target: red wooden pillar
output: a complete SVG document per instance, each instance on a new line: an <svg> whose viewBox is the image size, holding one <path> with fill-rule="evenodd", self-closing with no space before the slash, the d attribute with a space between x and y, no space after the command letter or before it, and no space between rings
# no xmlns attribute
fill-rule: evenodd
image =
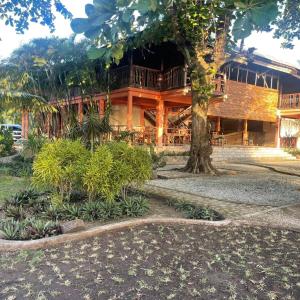
<svg viewBox="0 0 300 300"><path fill-rule="evenodd" d="M157 101L156 108L156 145L158 146L162 146L163 144L163 140L164 122L164 101L161 99Z"/></svg>
<svg viewBox="0 0 300 300"><path fill-rule="evenodd" d="M216 129L215 129L217 133L220 133L221 131L221 118L219 117L217 117L216 124Z"/></svg>
<svg viewBox="0 0 300 300"><path fill-rule="evenodd" d="M78 104L78 121L81 125L83 121L83 104L84 103L80 102Z"/></svg>
<svg viewBox="0 0 300 300"><path fill-rule="evenodd" d="M145 110L142 106L140 109L140 125L141 127L145 127Z"/></svg>
<svg viewBox="0 0 300 300"><path fill-rule="evenodd" d="M105 111L105 106L104 99L100 97L98 101L98 108L99 116L101 119L104 115Z"/></svg>
<svg viewBox="0 0 300 300"><path fill-rule="evenodd" d="M133 97L131 92L128 92L127 110L127 130L131 131L133 126L132 122L133 118Z"/></svg>
<svg viewBox="0 0 300 300"><path fill-rule="evenodd" d="M29 113L27 109L23 109L22 112L22 138L24 139L28 139L29 125Z"/></svg>
<svg viewBox="0 0 300 300"><path fill-rule="evenodd" d="M243 136L243 145L248 145L249 136L248 133L248 121L246 120L244 120Z"/></svg>
<svg viewBox="0 0 300 300"><path fill-rule="evenodd" d="M281 146L280 134L281 126L281 118L282 117L278 116L276 122L276 127L275 142L275 146L276 148L280 148Z"/></svg>
<svg viewBox="0 0 300 300"><path fill-rule="evenodd" d="M50 138L50 131L51 121L52 115L51 113L47 113L46 118L46 133L48 138Z"/></svg>

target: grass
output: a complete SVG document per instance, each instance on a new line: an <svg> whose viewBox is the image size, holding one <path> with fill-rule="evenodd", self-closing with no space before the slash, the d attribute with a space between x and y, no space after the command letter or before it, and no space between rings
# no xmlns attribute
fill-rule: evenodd
<svg viewBox="0 0 300 300"><path fill-rule="evenodd" d="M300 264L299 257L300 233L284 230L267 229L258 227L219 227L172 225L146 225L106 234L90 239L77 242L67 243L59 247L35 251L23 251L0 253L0 299L149 299L267 299L271 300L282 299L300 299Z"/></svg>
<svg viewBox="0 0 300 300"><path fill-rule="evenodd" d="M7 198L24 189L29 186L30 181L28 178L22 177L14 177L2 175L0 175L0 204Z"/></svg>

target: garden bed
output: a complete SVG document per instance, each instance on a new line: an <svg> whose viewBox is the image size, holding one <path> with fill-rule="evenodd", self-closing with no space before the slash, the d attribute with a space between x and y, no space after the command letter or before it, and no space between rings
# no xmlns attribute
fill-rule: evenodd
<svg viewBox="0 0 300 300"><path fill-rule="evenodd" d="M216 221L223 220L222 216L211 209L198 207L188 203L177 201L178 202L171 201L167 202L154 199L150 199L136 191L131 191L126 200L120 199L112 202L108 202L103 200L89 201L76 195L72 196L70 201L57 207L52 205L51 201L52 193L38 193L32 190L28 190L19 193L4 202L0 211L0 238L10 240L31 240L58 235L65 232L61 229L65 223L73 220L80 219L85 221L84 228L80 227L79 230L91 228L102 225L115 223L139 217L165 218L167 217L178 218L199 219L211 221Z"/></svg>

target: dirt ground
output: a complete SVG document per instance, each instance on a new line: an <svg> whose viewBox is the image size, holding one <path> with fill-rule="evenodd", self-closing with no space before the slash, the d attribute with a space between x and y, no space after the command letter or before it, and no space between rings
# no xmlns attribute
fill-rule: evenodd
<svg viewBox="0 0 300 300"><path fill-rule="evenodd" d="M216 228L197 225L190 226L184 225L161 226L157 225L147 225L107 234L92 239L66 244L62 247L36 251L25 251L0 254L0 299L145 299L296 299L300 299L300 234L295 232L268 229L243 227L228 227Z"/></svg>

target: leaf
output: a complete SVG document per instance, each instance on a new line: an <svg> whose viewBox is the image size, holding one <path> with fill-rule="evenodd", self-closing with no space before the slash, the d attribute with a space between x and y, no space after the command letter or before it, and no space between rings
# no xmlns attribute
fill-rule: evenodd
<svg viewBox="0 0 300 300"><path fill-rule="evenodd" d="M100 48L92 47L88 50L87 54L89 59L93 60L96 59L102 58L105 54L107 50L106 48Z"/></svg>
<svg viewBox="0 0 300 300"><path fill-rule="evenodd" d="M93 26L98 26L102 25L106 22L110 20L113 15L112 13L106 13L98 15L93 18L90 19L90 25Z"/></svg>
<svg viewBox="0 0 300 300"><path fill-rule="evenodd" d="M74 32L78 34L82 33L90 29L90 24L89 19L85 18L76 18L71 21L71 27L73 31Z"/></svg>
<svg viewBox="0 0 300 300"><path fill-rule="evenodd" d="M277 3L270 3L261 7L256 8L251 11L252 15L252 19L256 26L263 27L270 25L268 24L277 17L278 13L278 8L276 4Z"/></svg>
<svg viewBox="0 0 300 300"><path fill-rule="evenodd" d="M97 26L93 27L84 33L84 36L90 39L96 39L101 34L101 30L102 30L100 26Z"/></svg>
<svg viewBox="0 0 300 300"><path fill-rule="evenodd" d="M115 13L116 7L117 6L115 1L113 0L94 0L93 3L96 8L99 12L105 13L110 12Z"/></svg>
<svg viewBox="0 0 300 300"><path fill-rule="evenodd" d="M87 4L85 7L85 12L88 17L91 17L96 15L97 11L94 5L90 4Z"/></svg>
<svg viewBox="0 0 300 300"><path fill-rule="evenodd" d="M243 39L249 36L251 33L253 29L253 25L251 21L251 16L249 12L246 12L248 13L238 15L236 20L234 23L232 31L233 35L235 40Z"/></svg>
<svg viewBox="0 0 300 300"><path fill-rule="evenodd" d="M131 9L127 9L123 14L122 16L122 20L126 23L129 23L133 14L133 11Z"/></svg>

